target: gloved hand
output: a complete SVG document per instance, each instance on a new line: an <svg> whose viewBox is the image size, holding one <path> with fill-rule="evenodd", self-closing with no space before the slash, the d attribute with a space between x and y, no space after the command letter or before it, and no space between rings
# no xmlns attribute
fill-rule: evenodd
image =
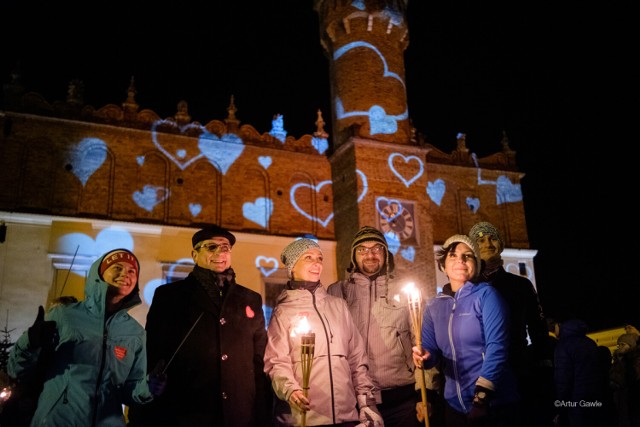
<svg viewBox="0 0 640 427"><path fill-rule="evenodd" d="M166 387L167 382L167 378L166 373L162 372L164 371L165 363L164 359L160 359L154 368L149 375L149 388L151 393L156 397L161 395L164 391Z"/></svg>
<svg viewBox="0 0 640 427"><path fill-rule="evenodd" d="M474 423L479 422L488 416L489 412L490 401L493 396L493 391L489 389L476 385L474 395L472 406L471 410L467 416L469 422Z"/></svg>
<svg viewBox="0 0 640 427"><path fill-rule="evenodd" d="M384 422L382 417L376 406L375 400L376 399L372 396L363 395L357 395L357 399L359 410L359 419L361 423L369 427L384 427Z"/></svg>
<svg viewBox="0 0 640 427"><path fill-rule="evenodd" d="M55 321L44 321L45 312L43 306L39 306L38 310L38 314L34 323L28 330L28 336L31 349L54 347L57 343L58 339L57 329L57 325Z"/></svg>

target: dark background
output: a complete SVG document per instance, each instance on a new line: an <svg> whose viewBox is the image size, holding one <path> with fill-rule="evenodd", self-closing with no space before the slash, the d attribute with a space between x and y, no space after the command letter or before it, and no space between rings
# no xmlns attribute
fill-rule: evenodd
<svg viewBox="0 0 640 427"><path fill-rule="evenodd" d="M634 202L637 192L637 138L630 124L638 122L638 24L631 19L630 4L600 5L542 2L435 2L410 0L408 8L410 43L405 55L409 112L413 125L434 145L446 153L455 149L457 132L467 133L467 147L481 157L499 151L502 132L506 130L520 170L525 174L522 183L531 248L539 250L535 260L538 292L547 315L559 318L575 315L587 321L592 331L632 323L640 327L637 230ZM134 75L138 103L163 117L174 116L179 100L187 100L192 119L203 123L226 118L230 97L234 94L238 119L263 133L270 131L273 114L283 114L286 131L297 138L315 131L316 109L322 109L325 121L330 122L329 66L319 42L318 19L309 0L208 2L206 7L186 1L161 9L114 2L71 7L10 0L0 7L0 79L5 84L18 63L24 86L51 101L65 100L68 82L75 78L84 82L85 102L98 108L110 103L119 105L125 100L130 79Z"/></svg>

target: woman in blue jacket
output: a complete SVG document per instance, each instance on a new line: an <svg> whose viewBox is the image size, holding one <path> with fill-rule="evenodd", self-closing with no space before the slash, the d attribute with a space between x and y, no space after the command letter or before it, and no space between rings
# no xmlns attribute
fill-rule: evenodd
<svg viewBox="0 0 640 427"><path fill-rule="evenodd" d="M414 358L417 365L426 368L437 366L443 371L445 378L446 426L489 425L493 426L518 425L515 403L518 399L513 375L509 369L507 362L508 342L508 314L506 305L495 289L485 283L475 283L482 266L478 246L465 235L453 235L437 253L438 266L448 277L450 281L437 296L428 302L423 316L422 331L422 351L414 347Z"/></svg>

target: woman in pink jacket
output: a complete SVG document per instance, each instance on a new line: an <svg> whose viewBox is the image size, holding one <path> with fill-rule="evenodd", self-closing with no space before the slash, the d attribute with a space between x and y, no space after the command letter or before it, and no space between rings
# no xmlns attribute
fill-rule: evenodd
<svg viewBox="0 0 640 427"><path fill-rule="evenodd" d="M291 242L281 254L281 260L286 265L290 280L278 298L268 328L268 341L264 359L266 372L270 378L277 397L274 425L281 426L301 425L301 419L304 412L307 426L331 425L345 427L354 426L361 422L369 426L383 426L383 422L377 410L373 396L374 386L368 374L368 362L363 341L353 322L345 301L340 298L329 295L320 283L320 277L323 267L323 256L319 246L314 240L304 238ZM301 333L314 333L314 349L307 393L303 393L303 384L301 348Z"/></svg>

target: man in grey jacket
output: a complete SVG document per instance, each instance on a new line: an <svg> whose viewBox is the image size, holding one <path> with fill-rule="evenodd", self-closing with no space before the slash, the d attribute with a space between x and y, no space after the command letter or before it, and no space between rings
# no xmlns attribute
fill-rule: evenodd
<svg viewBox="0 0 640 427"><path fill-rule="evenodd" d="M369 373L379 392L376 399L386 427L420 425L416 416L416 404L420 399L420 395L416 388L412 355L413 338L409 308L401 289L402 284L392 279L393 266L393 255L388 250L388 245L383 234L373 227L364 226L355 235L352 244L351 263L347 280L339 281L329 286L328 293L345 299L355 323L364 340L369 360ZM394 299L397 294L400 298Z"/></svg>

